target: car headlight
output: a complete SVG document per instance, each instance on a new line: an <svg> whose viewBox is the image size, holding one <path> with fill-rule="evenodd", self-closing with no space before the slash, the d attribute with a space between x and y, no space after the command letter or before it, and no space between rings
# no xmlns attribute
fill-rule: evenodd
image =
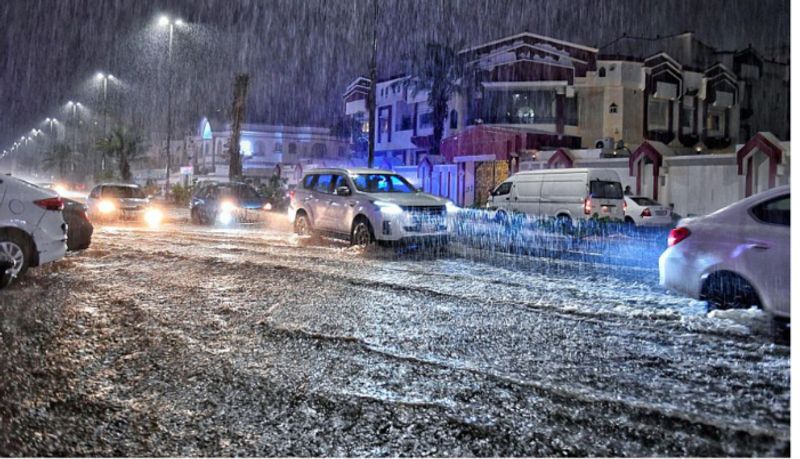
<svg viewBox="0 0 800 459"><path fill-rule="evenodd" d="M224 201L220 203L220 211L224 213L230 213L236 210L237 208L236 204L234 202L230 201Z"/></svg>
<svg viewBox="0 0 800 459"><path fill-rule="evenodd" d="M107 200L102 200L98 203L97 207L100 213L107 214L115 211L116 210L116 206L113 201L109 200L105 199Z"/></svg>
<svg viewBox="0 0 800 459"><path fill-rule="evenodd" d="M394 203L382 201L374 201L374 203L384 215L399 215L403 213L403 209L398 205Z"/></svg>
<svg viewBox="0 0 800 459"><path fill-rule="evenodd" d="M453 202L448 200L446 203L446 210L448 214L454 214L460 211L460 208L453 203Z"/></svg>
<svg viewBox="0 0 800 459"><path fill-rule="evenodd" d="M268 202L264 204L263 207L264 210L272 210L272 206L271 203Z"/></svg>
<svg viewBox="0 0 800 459"><path fill-rule="evenodd" d="M163 213L159 208L151 207L147 208L144 214L144 219L147 225L151 227L155 227L159 226L162 222L164 217Z"/></svg>

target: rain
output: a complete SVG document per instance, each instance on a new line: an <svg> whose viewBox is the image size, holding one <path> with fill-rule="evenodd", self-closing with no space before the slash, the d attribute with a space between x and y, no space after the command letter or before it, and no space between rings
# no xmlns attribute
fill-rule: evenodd
<svg viewBox="0 0 800 459"><path fill-rule="evenodd" d="M718 240L745 232L718 215L751 201L748 216L759 217L759 191L773 201L789 194L788 103L772 96L788 95L789 1L728 1L340 0L7 0L0 3L0 423L0 456L620 456L788 456L790 452L790 352L787 314L771 304L766 289L788 297L777 280L737 293L718 306L709 282L694 296L668 283L694 276L689 267L670 278L669 257L703 235L704 218ZM470 48L505 42L512 47L531 39L553 67L573 65L568 81L533 71L535 81L476 82L460 77L446 110L442 136L423 134L415 105L427 103L411 77L434 44L463 58ZM678 136L647 130L657 111L637 103L639 123L623 124L608 148L600 135L578 133L593 103L584 98L601 62L634 63L643 75L641 92L665 65L681 78L681 92L674 113L694 112L692 123L668 112ZM572 214L513 208L524 179L571 171L583 176ZM517 96L552 90L552 119L530 122L543 103L502 123L488 118L489 92ZM698 67L650 52L672 38L690 35L716 58ZM762 104L748 102L750 56L756 56L778 92L765 89ZM634 194L669 210L659 225L627 218ZM499 136L502 153L470 151L470 134L482 129ZM329 229L319 219L300 226L307 200L328 205ZM612 195L596 192L592 180L597 168L620 176ZM773 227L732 250L772 249ZM412 137L399 102L387 102L395 90L414 104ZM730 105L718 110L725 142L709 134L725 91L734 91ZM373 184L368 167L399 176L394 185ZM576 122L564 126L564 99L577 99ZM353 115L353 99L368 109L375 96L373 132L364 109ZM52 217L57 249L42 247ZM325 173L334 177L324 197L316 193ZM665 80L653 81L651 99L660 99ZM701 197L682 195L681 187L709 191ZM723 168L731 174L717 184L708 178ZM493 165L488 185L479 173L482 164ZM408 185L410 199L386 189ZM28 238L22 219L36 211ZM337 215L347 215L344 234L335 227ZM514 189L505 199L498 186L510 181ZM658 159L639 153L649 141ZM357 229L361 221L369 226L363 244ZM325 146L322 154L310 148L311 137ZM296 159L290 156L289 142L300 144ZM701 173L680 176L687 163ZM701 142L686 144L690 127ZM661 211L646 203L648 219Z"/></svg>

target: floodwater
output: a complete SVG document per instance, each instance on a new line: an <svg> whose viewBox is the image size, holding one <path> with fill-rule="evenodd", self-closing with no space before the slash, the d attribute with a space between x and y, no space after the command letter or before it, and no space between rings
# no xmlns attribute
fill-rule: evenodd
<svg viewBox="0 0 800 459"><path fill-rule="evenodd" d="M263 228L214 229L173 223L161 230L116 226L97 229L91 249L37 270L4 294L0 311L20 317L3 321L3 337L14 351L4 357L12 370L0 404L0 453L39 455L161 455L552 456L556 455L627 456L716 456L789 455L789 348L771 343L764 316L757 311L705 315L703 303L670 295L657 286L658 237L609 236L574 242L547 242L547 250L529 250L533 244L520 243L506 251L486 245L511 230L520 241L532 240L509 227L488 221L459 229L447 252L434 254L407 248L358 249L334 240L296 237L282 223ZM48 337L40 342L13 339L30 327ZM22 358L32 349L42 352L40 360ZM39 324L25 315L35 303Z"/></svg>

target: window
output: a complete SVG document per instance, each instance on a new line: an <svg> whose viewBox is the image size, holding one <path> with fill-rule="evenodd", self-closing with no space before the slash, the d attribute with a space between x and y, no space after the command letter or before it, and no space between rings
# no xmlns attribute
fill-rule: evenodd
<svg viewBox="0 0 800 459"><path fill-rule="evenodd" d="M106 197L128 199L145 199L145 196L142 190L137 186L103 186L102 196Z"/></svg>
<svg viewBox="0 0 800 459"><path fill-rule="evenodd" d="M377 125L378 129L377 134L377 142L383 142L383 136L386 132L386 141L391 143L391 107L389 106L379 108L378 113L378 118Z"/></svg>
<svg viewBox="0 0 800 459"><path fill-rule="evenodd" d="M788 195L776 198L753 207L751 210L752 215L758 220L764 223L781 225L786 226L790 226L790 196Z"/></svg>
<svg viewBox="0 0 800 459"><path fill-rule="evenodd" d="M650 99L648 106L648 130L669 130L668 123L668 117L669 101L656 99Z"/></svg>
<svg viewBox="0 0 800 459"><path fill-rule="evenodd" d="M293 155L297 154L297 145L293 142L288 144L288 153L289 155Z"/></svg>
<svg viewBox="0 0 800 459"><path fill-rule="evenodd" d="M694 126L694 108L683 107L682 122L682 127L685 128L692 129Z"/></svg>
<svg viewBox="0 0 800 459"><path fill-rule="evenodd" d="M320 174L317 179L314 185L313 190L318 192L325 193L330 193L333 180L333 174Z"/></svg>
<svg viewBox="0 0 800 459"><path fill-rule="evenodd" d="M399 101L396 106L396 112L395 131L404 131L413 129L412 115L413 115L411 106L403 101Z"/></svg>
<svg viewBox="0 0 800 459"><path fill-rule="evenodd" d="M334 176L334 182L333 191L335 192L338 188L343 187L347 187L349 190L349 184L346 177L341 175L336 175L338 176Z"/></svg>
<svg viewBox="0 0 800 459"><path fill-rule="evenodd" d="M450 115L449 113L450 121L450 129L457 129L458 127L458 114L456 110L451 110Z"/></svg>
<svg viewBox="0 0 800 459"><path fill-rule="evenodd" d="M618 108L616 104L615 103L611 103L609 107L609 113L610 113L614 114L618 112Z"/></svg>
<svg viewBox="0 0 800 459"><path fill-rule="evenodd" d="M660 203L652 199L645 197L633 197L629 199L631 199L637 204L640 206L660 206Z"/></svg>
<svg viewBox="0 0 800 459"><path fill-rule="evenodd" d="M606 77L606 71L605 67L601 67L598 71L598 77L602 78Z"/></svg>
<svg viewBox="0 0 800 459"><path fill-rule="evenodd" d="M306 189L313 189L313 185L315 180L317 176L315 175L308 175L304 178L303 183L303 188Z"/></svg>
<svg viewBox="0 0 800 459"><path fill-rule="evenodd" d="M362 174L353 176L353 180L357 189L362 192L375 193L414 193L416 190L406 179L401 176L393 174Z"/></svg>
<svg viewBox="0 0 800 459"><path fill-rule="evenodd" d="M706 129L711 132L720 132L723 130L725 122L725 112L709 112L706 124Z"/></svg>
<svg viewBox="0 0 800 459"><path fill-rule="evenodd" d="M500 196L509 194L512 186L512 182L505 182L501 184L493 191L492 195L495 196Z"/></svg>
<svg viewBox="0 0 800 459"><path fill-rule="evenodd" d="M424 113L419 115L419 128L422 129L428 128L432 127L431 117L431 113L429 111L428 113Z"/></svg>
<svg viewBox="0 0 800 459"><path fill-rule="evenodd" d="M610 199L623 199L623 192L621 184L619 182L615 182L596 180L592 180L590 187L590 193L593 198Z"/></svg>
<svg viewBox="0 0 800 459"><path fill-rule="evenodd" d="M282 143L280 142L276 142L274 145L274 153L282 153Z"/></svg>

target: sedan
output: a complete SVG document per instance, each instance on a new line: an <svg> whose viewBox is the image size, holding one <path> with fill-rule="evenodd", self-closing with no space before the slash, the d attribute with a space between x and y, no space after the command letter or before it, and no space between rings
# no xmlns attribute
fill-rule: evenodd
<svg viewBox="0 0 800 459"><path fill-rule="evenodd" d="M634 224L637 226L667 226L672 224L672 212L670 208L661 204L654 200L647 197L637 196L625 196L625 221L630 224Z"/></svg>
<svg viewBox="0 0 800 459"><path fill-rule="evenodd" d="M781 328L789 322L790 313L790 186L782 186L744 199L704 217L684 219L670 232L667 250L662 254L659 261L661 286L687 296L707 301L709 309L723 309L759 307L765 310Z"/></svg>

